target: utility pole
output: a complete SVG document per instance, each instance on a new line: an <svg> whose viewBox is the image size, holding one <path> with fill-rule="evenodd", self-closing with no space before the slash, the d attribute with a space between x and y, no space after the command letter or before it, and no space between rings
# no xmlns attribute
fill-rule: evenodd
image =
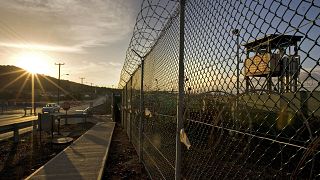
<svg viewBox="0 0 320 180"><path fill-rule="evenodd" d="M81 81L81 84L83 84L83 80L86 79L84 77L80 77Z"/></svg>
<svg viewBox="0 0 320 180"><path fill-rule="evenodd" d="M82 85L80 88L83 94L84 89L83 85L83 81L85 78L84 77L80 77L81 81L81 85ZM80 92L80 96L83 96L81 94Z"/></svg>
<svg viewBox="0 0 320 180"><path fill-rule="evenodd" d="M57 64L59 68L58 83L58 106L60 102L60 87L61 89L60 82L60 69L62 65L65 65L65 63L55 63L56 66Z"/></svg>
<svg viewBox="0 0 320 180"><path fill-rule="evenodd" d="M91 83L90 82L91 88L91 90L89 90L93 93L91 94L97 94L97 87L96 89L97 86L92 86L95 84ZM94 87L94 89L92 88ZM93 98L93 95L92 96Z"/></svg>

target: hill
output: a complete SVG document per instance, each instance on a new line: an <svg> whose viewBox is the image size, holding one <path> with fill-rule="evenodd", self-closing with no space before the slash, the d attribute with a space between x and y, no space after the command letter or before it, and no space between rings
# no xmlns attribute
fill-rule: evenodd
<svg viewBox="0 0 320 180"><path fill-rule="evenodd" d="M32 88L32 75L23 69L14 66L4 65L0 65L0 101L6 101L10 100L19 101L30 101ZM91 86L85 85L79 83L73 82L66 80L60 80L60 100L77 100L90 99L96 97L94 96L109 94L112 90L108 88ZM58 79L48 76L40 74L35 74L34 79L34 83L35 101L53 101L57 99L58 83Z"/></svg>

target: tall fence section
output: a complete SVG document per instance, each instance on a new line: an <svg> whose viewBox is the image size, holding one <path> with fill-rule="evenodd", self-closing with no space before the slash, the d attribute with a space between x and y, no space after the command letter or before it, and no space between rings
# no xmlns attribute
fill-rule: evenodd
<svg viewBox="0 0 320 180"><path fill-rule="evenodd" d="M121 74L119 85L122 90L122 125L126 130L151 178L156 179L234 179L263 178L267 179L278 178L320 179L320 58L320 1L288 0L228 0L189 0L185 1L163 0L143 0ZM177 119L180 115L183 127L177 129ZM183 79L179 81L179 69L184 71ZM182 64L179 65L179 55L184 53ZM181 143L181 150L177 149L176 142ZM179 84L185 85L180 90Z"/></svg>

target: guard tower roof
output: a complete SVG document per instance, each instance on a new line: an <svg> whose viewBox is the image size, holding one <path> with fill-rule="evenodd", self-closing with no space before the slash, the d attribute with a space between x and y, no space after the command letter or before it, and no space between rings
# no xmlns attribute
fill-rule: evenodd
<svg viewBox="0 0 320 180"><path fill-rule="evenodd" d="M255 40L243 45L246 49L251 51L255 51L256 48L260 48L258 49L270 47L272 49L283 47L285 47L294 46L297 42L301 40L302 36L285 35L279 34L271 34L259 39Z"/></svg>

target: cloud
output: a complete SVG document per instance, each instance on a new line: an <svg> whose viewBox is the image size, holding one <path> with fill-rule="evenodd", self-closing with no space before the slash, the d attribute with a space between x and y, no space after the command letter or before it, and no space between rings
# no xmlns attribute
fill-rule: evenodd
<svg viewBox="0 0 320 180"><path fill-rule="evenodd" d="M128 0L119 0L115 1L111 0L11 0L9 1L0 1L0 11L2 11L1 17L10 17L6 23L14 29L16 34L18 34L25 38L27 42L26 44L35 43L40 45L31 45L36 48L51 51L76 52L84 51L84 48L105 45L109 45L124 38L127 34L132 32L134 17L135 19L134 11L132 8L132 1ZM22 48L24 43L15 42L13 43L3 43L2 46L17 48Z"/></svg>
<svg viewBox="0 0 320 180"><path fill-rule="evenodd" d="M85 81L90 83L94 82L102 86L104 86L108 84L111 85L111 84L116 85L118 81L119 78L122 65L120 63L110 62L93 62L81 61L76 64L67 64L70 66L66 66L64 70L66 72L70 72L72 77L75 77L74 81L79 82L78 76L79 77L86 77Z"/></svg>
<svg viewBox="0 0 320 180"><path fill-rule="evenodd" d="M317 66L313 68L304 68L300 71L299 80L301 82L303 82L304 87L313 88L319 88L318 86L320 78L320 66Z"/></svg>
<svg viewBox="0 0 320 180"><path fill-rule="evenodd" d="M108 67L112 66L113 67L122 67L122 63L114 62L99 62L101 63L97 63L102 66Z"/></svg>
<svg viewBox="0 0 320 180"><path fill-rule="evenodd" d="M66 63L62 70L63 73L70 73L67 79L80 82L79 77L86 77L86 81L101 85L114 84L118 83L119 77L125 54L135 21L142 0L54 0L0 0L0 41L0 57L2 64L15 64L11 57L25 49L42 53L47 55L56 62L61 62ZM55 72L48 75L56 76L56 67L52 64Z"/></svg>
<svg viewBox="0 0 320 180"><path fill-rule="evenodd" d="M81 51L81 49L77 47L63 46L55 46L47 45L29 44L23 44L5 43L0 43L0 46L12 48L25 49L37 50L44 51L50 51L67 52L77 52Z"/></svg>

